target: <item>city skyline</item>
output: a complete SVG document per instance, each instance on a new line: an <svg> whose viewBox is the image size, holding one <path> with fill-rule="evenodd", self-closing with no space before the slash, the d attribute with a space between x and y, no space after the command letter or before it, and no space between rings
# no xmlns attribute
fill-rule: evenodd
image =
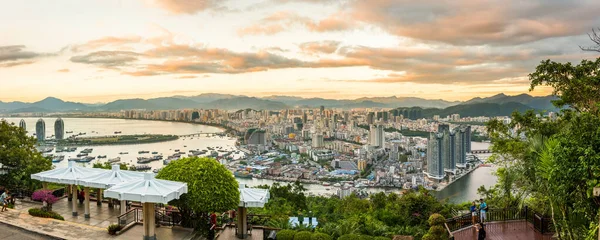
<svg viewBox="0 0 600 240"><path fill-rule="evenodd" d="M542 59L564 62L595 58L596 54L582 51L579 47L591 44L586 33L598 26L600 3L593 1L564 2L560 1L493 1L485 3L469 0L447 2L429 1L378 1L366 3L361 1L273 0L182 1L178 0L96 1L30 2L0 1L0 21L10 23L0 26L4 36L0 41L0 101L35 102L49 95L68 101L91 103L130 98L149 98L207 93L218 93L261 97L275 95L345 99L394 96L465 101L474 97L487 97L500 93L515 95L528 92L529 84L527 76ZM549 89L542 88L528 94L536 96L549 95Z"/></svg>

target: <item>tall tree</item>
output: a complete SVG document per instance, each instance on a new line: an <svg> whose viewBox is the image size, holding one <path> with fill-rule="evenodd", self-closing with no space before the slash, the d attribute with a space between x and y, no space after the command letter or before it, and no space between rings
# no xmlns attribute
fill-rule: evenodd
<svg viewBox="0 0 600 240"><path fill-rule="evenodd" d="M205 216L211 212L223 212L234 209L238 206L240 198L238 183L231 172L213 158L205 158L191 157L177 160L172 162L160 171L156 177L161 179L184 182L188 184L188 193L183 195L180 199L172 201L171 204L177 206L184 215L184 221L183 225L188 226L201 227L195 223L192 216ZM200 218L195 220L203 221Z"/></svg>
<svg viewBox="0 0 600 240"><path fill-rule="evenodd" d="M51 159L43 157L41 153L36 148L36 140L32 137L27 136L26 131L23 129L2 119L0 122L0 162L7 173L0 176L0 182L5 185L11 186L24 187L32 190L42 185L39 181L30 179L30 175L36 173L52 169Z"/></svg>

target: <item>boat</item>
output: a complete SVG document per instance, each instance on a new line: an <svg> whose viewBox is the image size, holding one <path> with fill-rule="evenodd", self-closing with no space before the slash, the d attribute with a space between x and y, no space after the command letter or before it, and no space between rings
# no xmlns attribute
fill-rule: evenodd
<svg viewBox="0 0 600 240"><path fill-rule="evenodd" d="M211 156L216 157L218 156L218 152L214 151L211 151Z"/></svg>
<svg viewBox="0 0 600 240"><path fill-rule="evenodd" d="M325 186L330 186L331 184L327 182L323 182L322 185Z"/></svg>
<svg viewBox="0 0 600 240"><path fill-rule="evenodd" d="M108 159L109 164L110 163L113 163L120 162L121 158L119 157L115 157L117 158Z"/></svg>
<svg viewBox="0 0 600 240"><path fill-rule="evenodd" d="M151 153L149 151L138 151L138 154L142 154Z"/></svg>
<svg viewBox="0 0 600 240"><path fill-rule="evenodd" d="M121 134L121 131L115 131L114 134Z"/></svg>
<svg viewBox="0 0 600 240"><path fill-rule="evenodd" d="M68 161L76 161L76 162L81 160L81 158L69 158Z"/></svg>
<svg viewBox="0 0 600 240"><path fill-rule="evenodd" d="M82 153L84 152L77 154L77 157L83 157L88 156L88 153Z"/></svg>
<svg viewBox="0 0 600 240"><path fill-rule="evenodd" d="M77 147L71 147L66 150L68 152L75 152L77 149Z"/></svg>
<svg viewBox="0 0 600 240"><path fill-rule="evenodd" d="M178 149L173 150L176 152L177 152L181 151Z"/></svg>
<svg viewBox="0 0 600 240"><path fill-rule="evenodd" d="M151 154L158 154L158 152L154 151L156 152L152 152Z"/></svg>
<svg viewBox="0 0 600 240"><path fill-rule="evenodd" d="M137 163L148 163L152 161L151 158L143 157L138 157L137 159Z"/></svg>
<svg viewBox="0 0 600 240"><path fill-rule="evenodd" d="M136 171L144 171L149 170L152 168L148 165L136 165L135 168Z"/></svg>
<svg viewBox="0 0 600 240"><path fill-rule="evenodd" d="M161 168L157 169L155 169L154 168L153 173L157 173L161 170L163 169Z"/></svg>
<svg viewBox="0 0 600 240"><path fill-rule="evenodd" d="M121 152L118 154L125 155L123 154L128 154L128 152Z"/></svg>
<svg viewBox="0 0 600 240"><path fill-rule="evenodd" d="M65 157L64 155L61 155L54 157L52 160L53 163L57 163L63 161Z"/></svg>
<svg viewBox="0 0 600 240"><path fill-rule="evenodd" d="M341 184L340 183L336 183L332 186L337 187L341 187Z"/></svg>
<svg viewBox="0 0 600 240"><path fill-rule="evenodd" d="M101 155L97 156L97 158L107 158L107 156L105 155Z"/></svg>
<svg viewBox="0 0 600 240"><path fill-rule="evenodd" d="M41 150L42 153L46 153L51 152L55 149L54 148L48 147L49 148L45 148Z"/></svg>
<svg viewBox="0 0 600 240"><path fill-rule="evenodd" d="M252 174L250 172L246 171L235 171L234 174L235 177L242 178L250 178L250 179L252 178Z"/></svg>
<svg viewBox="0 0 600 240"><path fill-rule="evenodd" d="M94 150L91 148L87 148L83 150L82 149L81 153L90 153Z"/></svg>
<svg viewBox="0 0 600 240"><path fill-rule="evenodd" d="M74 132L72 131L66 131L65 133L69 134Z"/></svg>
<svg viewBox="0 0 600 240"><path fill-rule="evenodd" d="M187 147L185 144L184 147Z"/></svg>

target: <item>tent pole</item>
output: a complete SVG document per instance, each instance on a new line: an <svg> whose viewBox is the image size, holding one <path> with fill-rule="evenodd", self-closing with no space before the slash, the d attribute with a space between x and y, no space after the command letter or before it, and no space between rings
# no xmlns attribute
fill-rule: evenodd
<svg viewBox="0 0 600 240"><path fill-rule="evenodd" d="M90 189L89 187L85 187L84 190L85 204L85 208L84 217L86 218L90 218Z"/></svg>
<svg viewBox="0 0 600 240"><path fill-rule="evenodd" d="M72 199L72 216L78 216L77 207L77 185L71 185Z"/></svg>
<svg viewBox="0 0 600 240"><path fill-rule="evenodd" d="M146 240L156 240L155 229L154 203L143 203L143 220L144 234L143 239Z"/></svg>

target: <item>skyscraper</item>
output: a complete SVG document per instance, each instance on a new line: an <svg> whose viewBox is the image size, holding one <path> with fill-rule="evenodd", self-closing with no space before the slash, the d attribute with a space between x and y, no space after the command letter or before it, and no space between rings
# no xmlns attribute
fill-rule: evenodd
<svg viewBox="0 0 600 240"><path fill-rule="evenodd" d="M467 126L465 129L465 138L466 152L471 152L471 126Z"/></svg>
<svg viewBox="0 0 600 240"><path fill-rule="evenodd" d="M455 151L454 156L455 154L455 160L457 167L463 168L466 167L466 145L465 132L465 128L463 127L459 127L455 129L456 133L455 138Z"/></svg>
<svg viewBox="0 0 600 240"><path fill-rule="evenodd" d="M26 121L25 123L24 119L21 119L19 123L19 127L26 130Z"/></svg>
<svg viewBox="0 0 600 240"><path fill-rule="evenodd" d="M36 123L36 135L38 142L41 142L45 140L45 133L46 129L45 128L45 124L44 120L40 118Z"/></svg>
<svg viewBox="0 0 600 240"><path fill-rule="evenodd" d="M64 121L59 117L60 118L56 119L54 126L55 135L55 139L60 140L64 139Z"/></svg>
<svg viewBox="0 0 600 240"><path fill-rule="evenodd" d="M320 106L320 115L323 116L324 114L325 107L324 106Z"/></svg>
<svg viewBox="0 0 600 240"><path fill-rule="evenodd" d="M429 178L440 180L444 178L445 173L444 172L443 165L442 152L440 151L440 147L442 143L443 134L431 132L428 143L427 158L427 173Z"/></svg>
<svg viewBox="0 0 600 240"><path fill-rule="evenodd" d="M324 139L323 134L319 133L318 133L312 136L312 147L315 148L320 148L324 147Z"/></svg>
<svg viewBox="0 0 600 240"><path fill-rule="evenodd" d="M384 147L385 145L385 137L384 132L383 125L370 125L369 140L370 145L376 147Z"/></svg>
<svg viewBox="0 0 600 240"><path fill-rule="evenodd" d="M374 122L375 114L373 112L369 112L367 115L367 123L368 125L372 125Z"/></svg>

